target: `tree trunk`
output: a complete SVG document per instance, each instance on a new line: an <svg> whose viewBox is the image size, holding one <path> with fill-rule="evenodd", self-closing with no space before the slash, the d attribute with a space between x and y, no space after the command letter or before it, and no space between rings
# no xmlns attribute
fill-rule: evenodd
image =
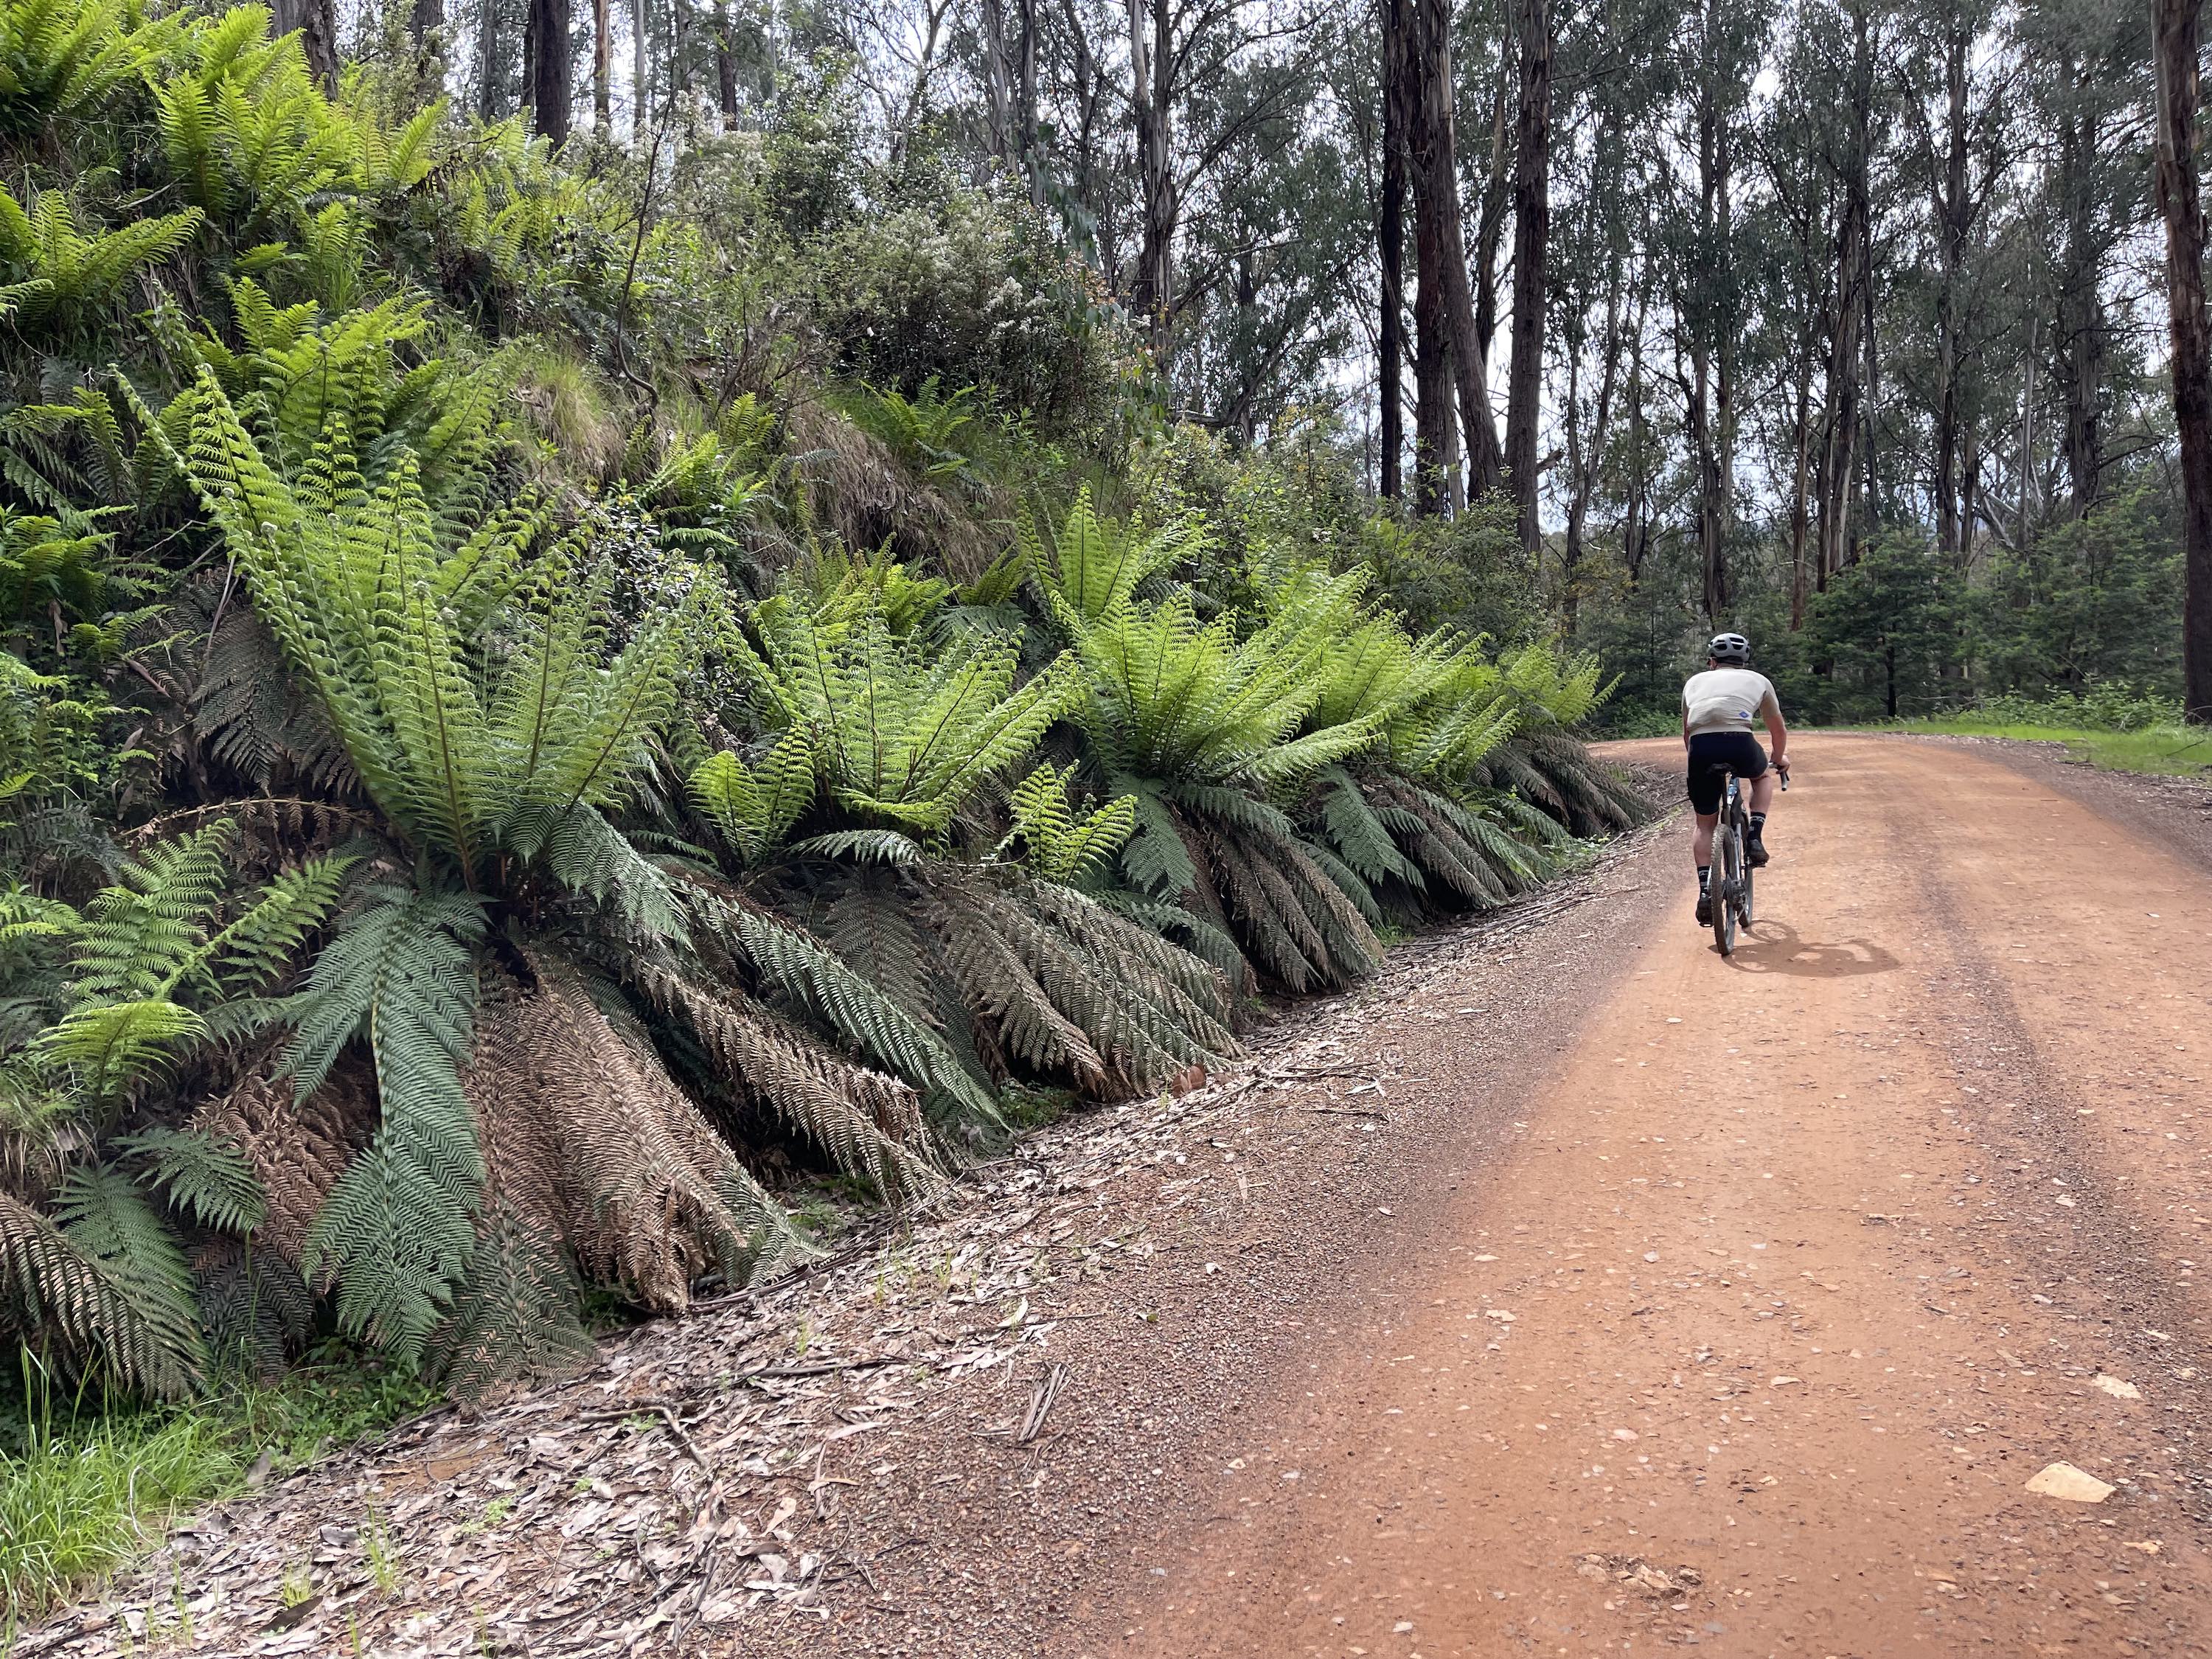
<svg viewBox="0 0 2212 1659"><path fill-rule="evenodd" d="M411 0L408 28L415 46L417 94L423 103L431 102L440 94L445 76L446 21L444 0Z"/></svg>
<svg viewBox="0 0 2212 1659"><path fill-rule="evenodd" d="M2103 441L2101 402L2106 374L2107 327L2100 289L2101 260L2095 237L2095 135L2076 111L2070 109L2061 127L2057 172L2065 232L2058 261L2059 287L2056 361L2057 385L2066 418L2064 442L2072 517L2087 514L2100 496ZM2089 72L2069 64L2066 78L2080 87Z"/></svg>
<svg viewBox="0 0 2212 1659"><path fill-rule="evenodd" d="M2191 720L2212 725L2212 324L2209 324L2203 276L2206 222L2201 191L2197 132L2201 0L2154 0L2154 40L2158 87L2154 189L2166 228L2172 380L2181 456L2185 564L2183 642L2185 708Z"/></svg>
<svg viewBox="0 0 2212 1659"><path fill-rule="evenodd" d="M1808 595L1806 545L1808 527L1808 495L1812 442L1810 388L1813 365L1809 349L1800 355L1796 392L1795 415L1796 442L1790 521L1790 632L1802 631L1805 623Z"/></svg>
<svg viewBox="0 0 2212 1659"><path fill-rule="evenodd" d="M529 0L525 39L525 103L531 112L532 131L558 146L566 143L570 132L572 85L570 0Z"/></svg>
<svg viewBox="0 0 2212 1659"><path fill-rule="evenodd" d="M1863 355L1860 334L1865 311L1865 286L1870 280L1870 208L1869 154L1874 71L1867 0L1855 0L1850 11L1854 28L1853 55L1848 97L1850 139L1846 156L1842 222L1838 234L1836 307L1826 375L1826 432L1820 471L1819 543L1814 579L1820 590L1849 562L1850 503L1860 416L1858 381Z"/></svg>
<svg viewBox="0 0 2212 1659"><path fill-rule="evenodd" d="M1513 94L1517 68L1513 53L1501 49L1493 81L1490 126L1490 156L1477 213L1474 264L1476 331L1487 358L1498 329L1498 258L1510 215L1513 179L1513 137L1517 103Z"/></svg>
<svg viewBox="0 0 2212 1659"><path fill-rule="evenodd" d="M1644 354L1649 284L1639 284L1631 337L1628 395L1628 490L1622 530L1622 550L1630 588L1637 586L1650 545L1650 518L1649 492L1651 467L1646 459L1647 420Z"/></svg>
<svg viewBox="0 0 2212 1659"><path fill-rule="evenodd" d="M1016 154L1012 133L1011 70L1003 0L981 0L979 9L982 30L982 59L987 147L994 159L1011 165Z"/></svg>
<svg viewBox="0 0 2212 1659"><path fill-rule="evenodd" d="M1708 5L1702 21L1703 60L1697 88L1698 199L1693 263L1677 307L1688 337L1691 372L1683 389L1697 484L1697 523L1702 576L1701 599L1709 626L1719 627L1735 599L1728 557L1733 493L1733 333L1735 312L1729 270L1732 229L1732 157L1719 57L1721 21L1717 6Z"/></svg>
<svg viewBox="0 0 2212 1659"><path fill-rule="evenodd" d="M734 131L738 125L738 98L737 66L732 24L726 0L715 0L714 19L718 106L723 131ZM607 0L597 0L603 7Z"/></svg>
<svg viewBox="0 0 2212 1659"><path fill-rule="evenodd" d="M1549 184L1552 44L1547 0L1516 0L1520 79L1514 198L1516 230L1512 340L1503 466L1516 505L1520 540L1532 552L1540 543L1538 456L1547 296L1546 280L1549 233Z"/></svg>
<svg viewBox="0 0 2212 1659"><path fill-rule="evenodd" d="M652 121L650 71L647 44L650 28L648 0L631 0L633 47L631 71L633 107L631 128L632 145L641 149Z"/></svg>
<svg viewBox="0 0 2212 1659"><path fill-rule="evenodd" d="M1430 516L1442 512L1448 499L1447 472L1455 467L1456 429L1451 406L1451 351L1443 299L1444 251L1437 215L1424 210L1418 185L1415 238L1417 289L1413 309L1415 337L1414 363L1415 392L1414 506L1417 513Z"/></svg>
<svg viewBox="0 0 2212 1659"><path fill-rule="evenodd" d="M498 118L500 100L501 41L498 0L482 0L479 12L477 115L485 123Z"/></svg>
<svg viewBox="0 0 2212 1659"><path fill-rule="evenodd" d="M1936 298L1936 381L1934 413L1936 458L1934 488L1939 550L1955 556L1964 549L1966 533L1960 504L1960 465L1962 362L1959 304L1966 242L1974 213L1968 191L1967 54L1972 37L1963 19L1954 17L1946 41L1946 150L1942 180L1935 191L1934 209L1939 254L1939 277Z"/></svg>
<svg viewBox="0 0 2212 1659"><path fill-rule="evenodd" d="M1014 27L1009 30L1006 0L981 0L988 147L993 156L1016 170L1034 204L1044 204L1043 176L1037 153L1038 120L1037 101L1038 36L1036 0L1015 0Z"/></svg>
<svg viewBox="0 0 2212 1659"><path fill-rule="evenodd" d="M1039 147L1040 126L1038 96L1039 58L1041 37L1036 0L1016 0L1018 21L1016 88L1016 129L1026 182L1032 204L1042 209L1046 202L1045 171Z"/></svg>
<svg viewBox="0 0 2212 1659"><path fill-rule="evenodd" d="M1480 495L1500 487L1503 465L1488 393L1485 343L1477 331L1474 295L1469 281L1456 167L1449 0L1413 0L1416 27L1413 48L1420 94L1412 144L1418 240L1426 234L1437 243L1443 322L1449 333L1448 367L1457 392L1459 417L1467 442L1470 493Z"/></svg>
<svg viewBox="0 0 2212 1659"><path fill-rule="evenodd" d="M2024 551L2029 544L2033 523L2033 445L2034 385L2036 362L2036 319L2031 315L2027 346L2022 360L2021 426L2018 510L2019 546Z"/></svg>
<svg viewBox="0 0 2212 1659"><path fill-rule="evenodd" d="M592 87L595 136L605 142L611 137L611 0L592 0L593 48Z"/></svg>
<svg viewBox="0 0 2212 1659"><path fill-rule="evenodd" d="M298 32L308 69L329 93L336 93L339 67L335 0L273 0L272 31L277 37Z"/></svg>
<svg viewBox="0 0 2212 1659"><path fill-rule="evenodd" d="M1589 508L1604 454L1620 369L1625 260L1617 257L1609 261L1606 317L1597 392L1586 433L1583 428L1575 395L1581 353L1578 342L1571 347L1569 358L1571 379L1567 410L1569 417L1569 495L1561 562L1564 611L1567 633L1571 638L1578 625L1580 589L1579 576L1584 550Z"/></svg>
<svg viewBox="0 0 2212 1659"><path fill-rule="evenodd" d="M1382 0L1382 123L1381 196L1377 229L1381 282L1378 349L1378 394L1380 404L1379 489L1384 499L1398 500L1402 492L1404 313L1403 272L1404 210L1407 186L1407 7L1413 0Z"/></svg>
<svg viewBox="0 0 2212 1659"><path fill-rule="evenodd" d="M1130 292L1130 308L1147 326L1159 370L1164 374L1169 364L1173 295L1172 243L1178 212L1172 162L1169 100L1172 87L1172 0L1150 0L1148 18L1146 0L1127 0L1132 86L1141 204L1141 233L1138 262Z"/></svg>

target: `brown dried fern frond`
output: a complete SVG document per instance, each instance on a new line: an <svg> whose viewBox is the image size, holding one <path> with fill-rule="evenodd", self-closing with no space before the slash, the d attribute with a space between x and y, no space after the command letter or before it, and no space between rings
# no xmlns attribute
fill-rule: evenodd
<svg viewBox="0 0 2212 1659"><path fill-rule="evenodd" d="M307 1101L298 1103L289 1078L273 1078L263 1068L250 1069L230 1089L203 1103L191 1116L191 1127L236 1146L252 1167L267 1197L266 1218L252 1234L255 1243L295 1264L301 1260L309 1231L329 1194L374 1130L378 1117L372 1081L362 1066L343 1061Z"/></svg>
<svg viewBox="0 0 2212 1659"><path fill-rule="evenodd" d="M916 1091L900 1080L840 1055L801 1027L757 1002L714 992L659 966L640 965L636 983L655 1006L690 1028L718 1066L722 1080L818 1143L844 1172L871 1180L890 1199L912 1199L929 1196L941 1187L944 1176L927 1154L928 1137Z"/></svg>
<svg viewBox="0 0 2212 1659"><path fill-rule="evenodd" d="M488 997L477 1013L474 1050L465 1080L487 1160L487 1197L560 1238L587 1273L620 1285L640 1304L659 1312L681 1311L695 1279L716 1268L734 1283L798 1247L797 1235L657 1061L630 1047L558 965L540 958L533 987L511 986Z"/></svg>

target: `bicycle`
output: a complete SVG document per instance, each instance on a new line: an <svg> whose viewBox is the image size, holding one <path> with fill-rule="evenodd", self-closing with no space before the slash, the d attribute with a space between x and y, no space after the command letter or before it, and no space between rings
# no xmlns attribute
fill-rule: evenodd
<svg viewBox="0 0 2212 1659"><path fill-rule="evenodd" d="M1716 866L1711 881L1711 925L1718 948L1724 957L1731 957L1739 927L1747 931L1754 921L1754 870L1745 854L1749 826L1743 781L1732 773L1728 777L1714 848ZM1786 793L1790 784L1787 770L1779 773L1781 788Z"/></svg>

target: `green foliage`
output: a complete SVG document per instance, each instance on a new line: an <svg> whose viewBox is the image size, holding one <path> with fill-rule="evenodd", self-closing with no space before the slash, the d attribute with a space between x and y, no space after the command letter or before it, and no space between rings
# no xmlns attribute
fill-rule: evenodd
<svg viewBox="0 0 2212 1659"><path fill-rule="evenodd" d="M455 625L510 585L539 526L534 513L502 515L458 544L445 539L422 489L419 459L400 449L376 488L358 471L343 408L328 410L314 453L295 478L281 477L246 428L211 374L204 373L192 392L187 471L292 666L315 690L367 790L399 831L426 851L450 859L463 883L478 888L501 854L544 862L568 885L596 892L629 873L588 820L625 799L650 732L667 715L696 617L688 607L653 618L604 662L598 584L587 580L556 592L575 554L534 573L543 600L521 623L523 633L483 694L469 663L470 635Z"/></svg>
<svg viewBox="0 0 2212 1659"><path fill-rule="evenodd" d="M118 1569L155 1539L170 1519L234 1482L252 1456L223 1426L200 1415L185 1415L162 1421L140 1419L96 1424L82 1431L49 1432L34 1423L20 1454L0 1453L0 1629L11 1630Z"/></svg>
<svg viewBox="0 0 2212 1659"><path fill-rule="evenodd" d="M240 1490L258 1454L269 1452L275 1474L287 1474L333 1445L347 1445L430 1403L430 1395L393 1374L348 1364L300 1372L270 1389L232 1384L179 1407L155 1410L100 1410L94 1401L61 1393L34 1363L26 1363L20 1389L0 1390L0 1630L15 1630L41 1613L85 1592L155 1543L171 1517Z"/></svg>
<svg viewBox="0 0 2212 1659"><path fill-rule="evenodd" d="M1059 527L1040 537L1027 521L1021 526L1023 558L1056 619L1072 632L1078 632L1131 601L1142 584L1169 567L1197 557L1204 550L1204 531L1199 521L1185 518L1150 534L1140 533L1134 526L1097 515L1087 485L1081 488Z"/></svg>
<svg viewBox="0 0 2212 1659"><path fill-rule="evenodd" d="M471 1222L484 1170L473 1115L457 1071L467 1054L477 989L471 946L483 930L481 907L465 895L383 890L350 919L317 959L299 1000L296 1031L284 1061L303 1098L323 1080L344 1043L364 1036L371 1046L382 1114L374 1142L339 1182L315 1223L302 1267L311 1280L326 1276L337 1284L340 1324L410 1358L420 1355L477 1246Z"/></svg>
<svg viewBox="0 0 2212 1659"><path fill-rule="evenodd" d="M1048 763L1039 767L1009 792L1009 806L1016 829L1024 844L1027 860L1040 874L1052 880L1079 884L1099 877L1136 829L1137 813L1135 798L1122 795L1079 817L1070 804L1066 787L1071 777Z"/></svg>
<svg viewBox="0 0 2212 1659"><path fill-rule="evenodd" d="M245 1234L259 1226L267 1218L267 1198L252 1167L237 1149L200 1132L158 1126L134 1135L117 1139L114 1149L144 1164L149 1182L161 1191L173 1205L210 1230Z"/></svg>
<svg viewBox="0 0 2212 1659"><path fill-rule="evenodd" d="M948 396L939 396L939 378L933 374L925 380L914 397L865 384L849 391L839 400L842 410L855 424L881 442L917 476L941 484L957 479L973 467L973 459L962 447L962 432L975 423L974 386L962 386Z"/></svg>
<svg viewBox="0 0 2212 1659"><path fill-rule="evenodd" d="M20 329L64 331L114 297L136 272L174 253L198 229L203 215L195 208L86 234L64 193L56 189L37 192L28 208L0 187L0 265L12 294L11 320Z"/></svg>
<svg viewBox="0 0 2212 1659"><path fill-rule="evenodd" d="M764 603L754 612L763 653L750 664L772 720L809 735L819 786L842 809L872 823L928 835L943 834L961 806L984 781L1020 760L1071 703L1077 690L1075 665L1063 659L1017 686L1018 642L979 633L962 634L933 656L912 639L896 636L880 611L871 610L853 621L821 621L780 597Z"/></svg>
<svg viewBox="0 0 2212 1659"><path fill-rule="evenodd" d="M1100 1099L1157 1088L1231 1053L1239 994L1346 984L1380 960L1378 928L1516 892L1618 804L1565 733L1596 699L1595 667L1541 649L1491 654L1474 629L1526 642L1486 507L1446 530L1370 519L1340 424L1291 420L1265 445L1160 428L1160 385L1053 210L865 155L856 90L830 69L794 69L769 131L635 156L594 140L586 165L509 123L469 122L374 70L333 97L259 7L149 17L126 0L0 1L0 1326L57 1370L115 1395L200 1396L297 1359L319 1330L382 1349L394 1370L468 1395L580 1364L586 1295L666 1312L807 1253L767 1177L830 1170L856 1194L926 1203L958 1160L1006 1134L1006 1091ZM1268 348L1249 331L1203 377L1255 411ZM1376 574L1416 554L1448 572L1432 592ZM1305 146L1297 179L1340 183L1342 157Z"/></svg>

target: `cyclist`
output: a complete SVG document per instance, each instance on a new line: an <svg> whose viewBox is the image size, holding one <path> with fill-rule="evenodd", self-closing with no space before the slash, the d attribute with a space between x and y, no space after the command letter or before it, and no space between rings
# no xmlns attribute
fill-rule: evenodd
<svg viewBox="0 0 2212 1659"><path fill-rule="evenodd" d="M1752 867L1764 866L1770 860L1762 836L1775 784L1768 757L1753 735L1754 720L1763 722L1772 742L1772 771L1787 774L1787 732L1775 689L1765 677L1749 669L1750 643L1741 633L1723 632L1710 641L1708 668L1690 677L1682 690L1683 738L1687 756L1687 792L1694 813L1693 852L1698 882L1695 918L1701 927L1711 923L1711 866L1712 845L1728 775L1732 774L1750 782L1751 799L1747 857Z"/></svg>

